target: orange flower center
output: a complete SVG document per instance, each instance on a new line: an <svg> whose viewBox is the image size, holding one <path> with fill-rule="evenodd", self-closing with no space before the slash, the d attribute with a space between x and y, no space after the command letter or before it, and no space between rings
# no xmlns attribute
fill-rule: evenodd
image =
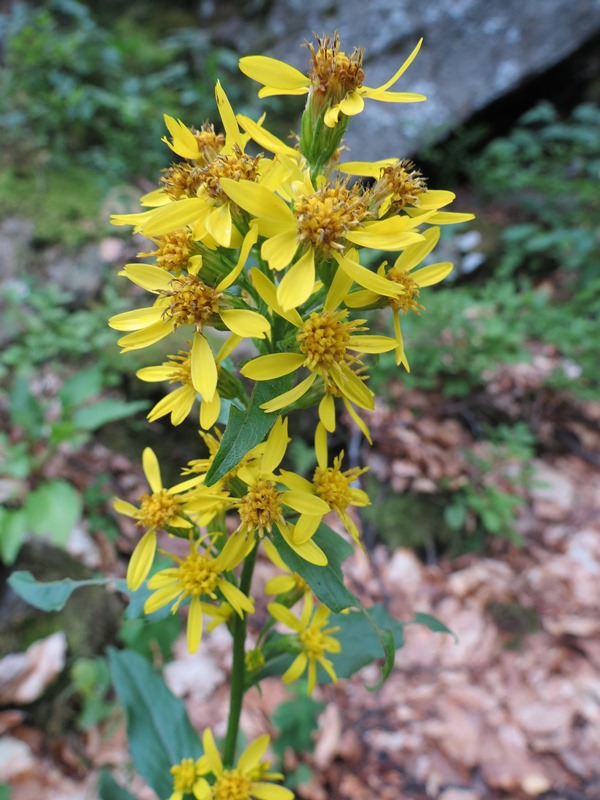
<svg viewBox="0 0 600 800"><path fill-rule="evenodd" d="M163 488L158 492L142 495L140 499L140 508L138 517L139 523L148 528L163 528L168 524L170 519L175 516L180 506L180 500Z"/></svg>

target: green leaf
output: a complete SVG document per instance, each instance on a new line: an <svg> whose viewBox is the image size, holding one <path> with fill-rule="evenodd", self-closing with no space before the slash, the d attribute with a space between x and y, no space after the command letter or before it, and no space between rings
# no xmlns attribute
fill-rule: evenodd
<svg viewBox="0 0 600 800"><path fill-rule="evenodd" d="M11 385L9 393L9 404L11 421L14 426L22 428L32 438L37 438L44 422L44 411L42 406L31 392L28 378L23 375L17 375Z"/></svg>
<svg viewBox="0 0 600 800"><path fill-rule="evenodd" d="M33 606L44 611L61 611L71 595L76 589L86 586L114 584L114 580L109 578L87 579L78 581L66 578L59 581L43 582L37 581L29 571L15 571L9 577L7 582L13 591Z"/></svg>
<svg viewBox="0 0 600 800"><path fill-rule="evenodd" d="M0 784L0 800L11 800L11 787L7 784Z"/></svg>
<svg viewBox="0 0 600 800"><path fill-rule="evenodd" d="M277 414L263 412L259 406L287 390L292 382L288 376L280 379L256 383L254 390L247 408L244 412L232 405L227 425L220 446L206 475L205 485L209 486L214 484L240 463L245 455L254 447L262 443L277 419Z"/></svg>
<svg viewBox="0 0 600 800"><path fill-rule="evenodd" d="M325 707L323 703L316 701L302 693L297 692L292 699L277 706L273 714L273 721L279 730L279 734L273 745L273 749L282 762L286 748L298 753L309 752L314 744L312 736L318 725L318 717Z"/></svg>
<svg viewBox="0 0 600 800"><path fill-rule="evenodd" d="M420 612L416 612L414 618L408 624L419 624L424 625L429 628L433 632L450 634L457 642L458 640L457 635L436 617L426 613Z"/></svg>
<svg viewBox="0 0 600 800"><path fill-rule="evenodd" d="M10 510L0 508L0 560L8 565L13 564L25 539L27 531L27 523L26 516L23 510Z"/></svg>
<svg viewBox="0 0 600 800"><path fill-rule="evenodd" d="M108 769L104 768L101 773L98 789L98 795L100 800L135 800L135 796L131 794L128 790L115 781Z"/></svg>
<svg viewBox="0 0 600 800"><path fill-rule="evenodd" d="M405 624L392 618L380 603L369 609L364 608L359 611L354 611L344 614L330 615L330 625L340 626L340 631L332 635L341 642L342 648L340 653L332 656L335 671L339 678L347 678L368 664L383 657L381 684L388 678L394 663L395 651L404 645L403 628Z"/></svg>
<svg viewBox="0 0 600 800"><path fill-rule="evenodd" d="M160 675L154 671L148 661L137 653L110 648L108 652L112 680L120 704L127 714L127 729L130 751L136 770L160 797L169 797L173 790L170 768L185 758L198 758L202 753L200 741L187 716L183 702L172 694Z"/></svg>
<svg viewBox="0 0 600 800"><path fill-rule="evenodd" d="M75 408L101 392L102 388L103 376L101 368L96 365L85 369L79 370L67 379L63 384L59 392L59 396L65 409L71 409Z"/></svg>
<svg viewBox="0 0 600 800"><path fill-rule="evenodd" d="M146 409L149 404L145 401L130 402L116 399L105 399L86 407L77 409L73 415L73 421L77 428L89 431L93 431L108 423L121 419L133 416L140 410Z"/></svg>
<svg viewBox="0 0 600 800"><path fill-rule="evenodd" d="M305 580L321 603L328 607L332 612L338 612L350 607L360 607L361 603L344 585L341 564L353 551L352 546L328 526L322 522L313 538L314 542L326 553L328 560L328 564L322 567L311 564L303 559L289 547L279 532L274 528L271 537L279 554L290 569L298 574Z"/></svg>
<svg viewBox="0 0 600 800"><path fill-rule="evenodd" d="M42 536L47 536L54 542L60 545L65 545L73 528L81 516L83 504L81 496L71 484L62 480L53 480L43 484L27 496L24 507L26 513L28 525L33 533Z"/></svg>

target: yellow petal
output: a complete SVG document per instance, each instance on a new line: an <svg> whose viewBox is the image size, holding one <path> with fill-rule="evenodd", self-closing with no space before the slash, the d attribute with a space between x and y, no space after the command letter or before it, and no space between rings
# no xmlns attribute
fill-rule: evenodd
<svg viewBox="0 0 600 800"><path fill-rule="evenodd" d="M158 305L129 311L111 317L108 321L109 326L115 330L124 331L135 331L146 328L161 321L164 311L164 306ZM160 322L161 325L165 324Z"/></svg>
<svg viewBox="0 0 600 800"><path fill-rule="evenodd" d="M168 381L174 374L174 369L173 365L165 364L164 365L144 367L136 371L136 376L140 379L147 382Z"/></svg>
<svg viewBox="0 0 600 800"><path fill-rule="evenodd" d="M246 773L258 765L269 744L269 736L265 734L254 741L244 752L239 758L237 767L242 774Z"/></svg>
<svg viewBox="0 0 600 800"><path fill-rule="evenodd" d="M322 516L330 511L330 506L323 500L315 495L312 495L304 492L292 491L285 491L280 494L282 502L300 514L306 514L314 516Z"/></svg>
<svg viewBox="0 0 600 800"><path fill-rule="evenodd" d="M337 269L335 273L333 280L329 288L324 304L324 311L335 311L340 305L351 288L353 283L353 279L341 269Z"/></svg>
<svg viewBox="0 0 600 800"><path fill-rule="evenodd" d="M139 201L142 206L155 207L162 206L172 202L171 198L167 194L164 189L157 189L143 195Z"/></svg>
<svg viewBox="0 0 600 800"><path fill-rule="evenodd" d="M362 408L373 410L374 406L374 395L368 388L363 381L358 378L349 368L344 365L339 365L339 369L331 371L331 375L334 381L342 393L344 395L355 404Z"/></svg>
<svg viewBox="0 0 600 800"><path fill-rule="evenodd" d="M306 654L304 652L299 654L282 676L282 681L285 683L290 683L296 681L305 671L308 661Z"/></svg>
<svg viewBox="0 0 600 800"><path fill-rule="evenodd" d="M358 414L354 408L346 398L342 398L347 411L349 415L353 420L357 426L361 431L371 446L373 444L371 435L369 430L366 424Z"/></svg>
<svg viewBox="0 0 600 800"><path fill-rule="evenodd" d="M258 145L274 153L281 154L285 154L293 158L297 159L299 155L298 151L287 145L263 127L244 115L238 115L237 118L239 124L251 137Z"/></svg>
<svg viewBox="0 0 600 800"><path fill-rule="evenodd" d="M316 378L316 374L312 373L295 387L271 400L261 405L260 408L268 413L282 409L294 403L304 395L310 388Z"/></svg>
<svg viewBox="0 0 600 800"><path fill-rule="evenodd" d="M266 441L266 445L261 462L261 473L271 473L279 466L285 454L289 440L288 433L288 424L287 420L279 416L269 433Z"/></svg>
<svg viewBox="0 0 600 800"><path fill-rule="evenodd" d="M201 642L203 626L203 617L201 603L198 597L193 596L189 608L187 626L187 641L189 654L195 653L198 649Z"/></svg>
<svg viewBox="0 0 600 800"><path fill-rule="evenodd" d="M244 148L245 142L240 133L233 109L219 81L217 81L215 88L215 97L220 116L224 127L226 138L225 145L222 151L225 155L231 153L236 145L241 151Z"/></svg>
<svg viewBox="0 0 600 800"><path fill-rule="evenodd" d="M412 276L416 283L421 287L431 286L440 282L449 275L452 270L454 265L450 262L442 262L427 266L412 273Z"/></svg>
<svg viewBox="0 0 600 800"><path fill-rule="evenodd" d="M423 38L421 38L411 53L392 77L386 82L373 90L379 92L384 92L395 83L396 83L401 76L406 71L413 61L421 48L423 42Z"/></svg>
<svg viewBox="0 0 600 800"><path fill-rule="evenodd" d="M231 242L232 228L232 222L230 206L227 202L220 206L216 206L206 219L205 223L206 229L218 244L224 247L229 247Z"/></svg>
<svg viewBox="0 0 600 800"><path fill-rule="evenodd" d="M257 312L243 309L229 309L220 311L219 314L226 327L237 335L244 338L263 338L270 333L270 325L267 319Z"/></svg>
<svg viewBox="0 0 600 800"><path fill-rule="evenodd" d="M142 463L144 474L153 493L161 492L162 488L162 483L159 462L154 452L150 447L146 447L143 452L142 457Z"/></svg>
<svg viewBox="0 0 600 800"><path fill-rule="evenodd" d="M323 470L327 469L328 457L328 448L326 428L322 424L318 424L315 433L315 453L317 460L318 466Z"/></svg>
<svg viewBox="0 0 600 800"><path fill-rule="evenodd" d="M236 266L216 287L217 291L222 292L234 283L246 264L251 249L258 239L258 229L256 225L251 225L243 241Z"/></svg>
<svg viewBox="0 0 600 800"><path fill-rule="evenodd" d="M152 292L157 292L161 290L169 290L173 276L163 268L148 264L127 264L118 274L123 275L140 287Z"/></svg>
<svg viewBox="0 0 600 800"><path fill-rule="evenodd" d="M179 387L162 398L151 410L147 416L148 420L152 422L168 414L172 415L171 421L173 425L179 425L186 418L190 411L196 396L195 390L188 385Z"/></svg>
<svg viewBox="0 0 600 800"><path fill-rule="evenodd" d="M152 566L156 549L156 535L154 530L149 530L142 538L136 547L129 562L126 579L128 588L133 591L137 591L145 580Z"/></svg>
<svg viewBox="0 0 600 800"><path fill-rule="evenodd" d="M417 204L419 208L427 209L438 209L451 203L456 198L455 194L449 191L441 190L427 190L419 195Z"/></svg>
<svg viewBox="0 0 600 800"><path fill-rule="evenodd" d="M218 377L217 366L210 345L204 336L196 331L193 341L191 360L191 373L192 383L195 389L201 394L202 398L210 402L214 397L216 390Z"/></svg>
<svg viewBox="0 0 600 800"><path fill-rule="evenodd" d="M134 518L138 517L138 509L132 504L119 498L115 498L113 502L113 508L119 513Z"/></svg>
<svg viewBox="0 0 600 800"><path fill-rule="evenodd" d="M310 539L302 544L296 544L293 539L293 532L280 525L279 530L288 545L303 559L317 566L326 566L328 562L327 556L324 552L314 541L314 539Z"/></svg>
<svg viewBox="0 0 600 800"><path fill-rule="evenodd" d="M301 545L309 541L313 536L322 520L322 515L310 515L304 514L299 517L298 521L294 527L293 537L296 544Z"/></svg>
<svg viewBox="0 0 600 800"><path fill-rule="evenodd" d="M174 326L172 322L167 322L159 321L145 328L126 335L118 340L118 344L122 347L122 352L127 352L149 346L159 341L167 336L174 330Z"/></svg>
<svg viewBox="0 0 600 800"><path fill-rule="evenodd" d="M394 158L389 158L373 162L346 162L340 163L337 167L338 171L357 176L370 177L377 180L380 176L383 168L397 164L400 159Z"/></svg>
<svg viewBox="0 0 600 800"><path fill-rule="evenodd" d="M427 100L427 96L419 93L403 92L379 92L367 89L364 93L364 97L381 102L396 103L403 102L407 103L418 102L422 102Z"/></svg>
<svg viewBox="0 0 600 800"><path fill-rule="evenodd" d="M308 77L292 66L282 61L266 56L257 55L244 57L239 60L239 67L243 74L267 87L278 90L297 90L308 91L311 82Z"/></svg>
<svg viewBox="0 0 600 800"><path fill-rule="evenodd" d="M165 124L173 140L173 144L167 141L166 136L162 139L174 152L184 158L197 159L200 155L197 141L191 130L182 122L173 118L166 114L163 115Z"/></svg>
<svg viewBox="0 0 600 800"><path fill-rule="evenodd" d="M200 426L205 430L209 430L214 426L218 419L221 407L221 401L218 393L216 391L212 401L202 400L200 407L200 414L199 418Z"/></svg>
<svg viewBox="0 0 600 800"><path fill-rule="evenodd" d="M268 239L262 244L261 251L262 258L268 262L270 269L278 271L287 267L292 260L296 252L298 246L297 233L295 228L289 228L274 236Z"/></svg>
<svg viewBox="0 0 600 800"><path fill-rule="evenodd" d="M199 216L206 212L207 204L206 199L194 197L178 200L154 211L148 221L143 227L144 236L156 236L176 230L194 222Z"/></svg>
<svg viewBox="0 0 600 800"><path fill-rule="evenodd" d="M390 337L375 335L354 335L350 337L348 348L363 353L379 353L388 352L396 347L396 340Z"/></svg>
<svg viewBox="0 0 600 800"><path fill-rule="evenodd" d="M291 226L295 226L295 217L286 203L273 192L258 184L247 180L236 181L229 178L221 178L221 186L227 195L239 206L258 219L260 234L267 236L272 236Z"/></svg>
<svg viewBox="0 0 600 800"><path fill-rule="evenodd" d="M241 374L252 380L258 381L281 377L296 371L304 363L305 357L303 354L290 353L277 353L260 356L247 363L241 370Z"/></svg>
<svg viewBox="0 0 600 800"><path fill-rule="evenodd" d="M360 94L356 91L352 91L342 99L339 105L341 112L348 116L353 116L361 113L364 108L364 101Z"/></svg>
<svg viewBox="0 0 600 800"><path fill-rule="evenodd" d="M325 394L320 403L318 411L320 421L325 429L330 432L334 432L336 427L335 402L331 394Z"/></svg>
<svg viewBox="0 0 600 800"><path fill-rule="evenodd" d="M380 295L392 297L402 293L406 290L402 286L384 278L368 269L362 266L357 262L334 252L334 257L343 271L354 281L365 288Z"/></svg>
<svg viewBox="0 0 600 800"><path fill-rule="evenodd" d="M304 303L311 295L315 287L315 268L314 249L310 248L285 274L277 289L277 299L284 310L296 308Z"/></svg>
<svg viewBox="0 0 600 800"><path fill-rule="evenodd" d="M257 268L253 268L250 272L250 276L254 287L263 301L267 304L267 306L285 319L297 328L301 328L303 323L301 316L295 309L291 309L284 311L277 300L277 291L274 283L263 273Z"/></svg>
<svg viewBox="0 0 600 800"><path fill-rule="evenodd" d="M181 594L181 585L176 581L170 580L168 585L163 586L151 594L145 602L143 608L145 614L151 614L174 601L177 596Z"/></svg>
<svg viewBox="0 0 600 800"><path fill-rule="evenodd" d="M423 233L423 241L409 247L396 259L394 267L398 269L410 270L424 259L433 249L439 240L440 236L440 227L429 227Z"/></svg>
<svg viewBox="0 0 600 800"><path fill-rule="evenodd" d="M344 300L345 305L350 308L361 308L366 307L375 303L380 299L380 295L366 290L360 290L348 294Z"/></svg>

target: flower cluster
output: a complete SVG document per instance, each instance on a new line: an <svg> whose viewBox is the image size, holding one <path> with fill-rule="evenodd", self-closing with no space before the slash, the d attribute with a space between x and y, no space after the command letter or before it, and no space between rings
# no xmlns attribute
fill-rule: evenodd
<svg viewBox="0 0 600 800"><path fill-rule="evenodd" d="M206 617L209 627L226 623L234 638L245 635L247 620L255 611L250 578L260 548L280 572L265 588L278 599L268 605L269 619L241 667L247 687L279 658L283 682L298 681L306 672L309 694L321 680L336 680L335 661L343 650L313 577L329 564L328 537L337 536L322 521L333 517L352 545L362 546L353 509L369 504L369 496L358 486L365 469L355 465L343 469L344 452L329 454L329 438L337 429L341 410L370 439L367 414L376 402L367 371L369 355L392 352L399 367L410 368L400 325L403 314L423 312L421 290L447 278L453 264L429 259L443 225L467 221L473 215L446 210L455 195L431 187L413 163L398 156L375 162L342 160L344 132L367 100L402 104L426 99L420 94L392 90L419 52L421 41L387 83L373 88L366 85L362 50L343 52L337 34L309 44L310 60L307 75L270 57L252 56L240 60L241 71L262 85L258 95L308 95L296 145L284 142L267 129L265 115L256 120L235 112L220 82L214 91L221 124L193 127L166 115L165 143L177 159L163 173L157 188L141 198L142 212L114 216L115 225L130 225L152 243L136 263L126 264L120 274L150 295L144 306L112 316L109 325L123 334L119 340L123 353L170 341L171 352L138 371L139 379L164 385L167 391L147 415L151 422L167 416L178 427L195 409L207 456L188 461L178 484L164 489L157 457L147 447L142 458L150 490L134 503L116 500L116 510L136 520L143 533L130 561L127 582L134 592L148 579L145 612L187 606L187 641L191 653L199 648ZM234 768L230 750L225 767L209 730L203 735L204 755L197 761L188 758L172 768L175 800L192 795L200 800L286 800L292 793L272 782L279 779L261 759L269 741L264 736L249 747ZM295 410L316 407L314 441L317 466L310 476L289 469L290 421ZM170 536L188 539L187 553L157 547ZM171 566L153 572L157 549L171 560ZM290 609L301 600L299 617Z"/></svg>

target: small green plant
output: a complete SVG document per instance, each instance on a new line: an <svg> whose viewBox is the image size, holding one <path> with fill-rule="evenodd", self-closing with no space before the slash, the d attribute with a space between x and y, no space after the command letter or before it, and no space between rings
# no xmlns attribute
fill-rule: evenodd
<svg viewBox="0 0 600 800"><path fill-rule="evenodd" d="M518 424L514 426L501 426L489 432L484 455L467 452L467 461L470 467L470 481L452 494L450 501L444 510L444 520L451 529L462 532L468 549L481 546L488 535L503 537L518 545L523 541L514 526L516 510L525 503L521 492L532 485L532 470L530 462L534 452L535 439L525 424Z"/></svg>
<svg viewBox="0 0 600 800"><path fill-rule="evenodd" d="M73 0L49 0L37 9L18 1L2 19L5 45L4 67L0 69L0 120L6 152L21 160L34 159L39 167L49 162L64 166L75 160L96 171L106 184L166 166L164 153L158 144L162 130L162 121L156 107L179 116L187 109L192 109L199 126L211 108L212 96L206 92L204 80L213 78L216 71L232 71L236 62L229 50L212 50L202 31L196 31L197 36L179 35L173 31L157 40L155 33L122 13L116 26L105 27L87 4Z"/></svg>
<svg viewBox="0 0 600 800"><path fill-rule="evenodd" d="M93 432L106 423L126 417L147 404L143 401L133 402L101 397L103 386L103 372L95 365L75 373L65 380L55 394L45 397L32 391L35 376L32 371L15 373L9 383L6 432L0 431L1 477L3 490L0 512L0 560L8 564L13 564L27 535L43 536L59 546L64 546L74 526L82 517L83 497L68 480L52 477L51 461L61 445L81 446Z"/></svg>
<svg viewBox="0 0 600 800"><path fill-rule="evenodd" d="M79 657L73 664L70 674L72 690L79 696L81 705L78 721L79 726L85 730L90 729L111 717L117 708L117 703L109 698L112 686L107 660L103 657L87 658Z"/></svg>

